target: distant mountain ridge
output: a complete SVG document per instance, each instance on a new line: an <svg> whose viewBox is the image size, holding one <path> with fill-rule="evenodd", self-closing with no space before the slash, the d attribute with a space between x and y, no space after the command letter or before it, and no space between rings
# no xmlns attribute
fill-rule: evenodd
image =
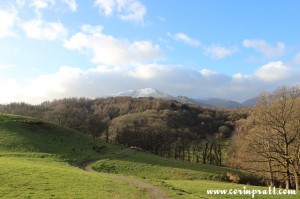
<svg viewBox="0 0 300 199"><path fill-rule="evenodd" d="M208 104L214 107L221 108L236 108L241 107L241 103L235 101L222 99L218 98L210 98L205 100L201 99L196 99L195 101L205 104Z"/></svg>
<svg viewBox="0 0 300 199"><path fill-rule="evenodd" d="M150 88L145 88L141 89L124 91L118 93L114 95L111 95L114 97L127 96L135 98L144 97L150 97L163 99L170 100L175 100L181 103L190 104L194 104L206 107L217 108L224 108L231 109L243 107L252 107L254 106L256 101L257 101L257 97L249 99L241 103L235 101L217 98L201 99L194 98L190 98L185 96L179 96L175 97L169 94L156 89Z"/></svg>
<svg viewBox="0 0 300 199"><path fill-rule="evenodd" d="M247 107L253 107L257 101L258 99L258 97L253 97L255 98L251 98L247 100L240 104L242 104L242 106Z"/></svg>
<svg viewBox="0 0 300 199"><path fill-rule="evenodd" d="M140 97L151 97L165 99L171 99L175 98L171 95L163 92L156 89L150 88L145 88L143 89L132 90L124 91L120 92L115 95L116 96L128 96L137 98Z"/></svg>

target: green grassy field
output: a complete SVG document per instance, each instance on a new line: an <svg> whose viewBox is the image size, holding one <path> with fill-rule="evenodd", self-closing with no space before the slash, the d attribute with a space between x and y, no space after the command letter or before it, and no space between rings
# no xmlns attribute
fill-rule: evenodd
<svg viewBox="0 0 300 199"><path fill-rule="evenodd" d="M252 195L213 195L207 194L207 190L215 189L222 190L238 189L242 191L244 186L250 190L255 189L263 190L269 188L265 187L254 186L224 182L221 181L228 181L227 173L231 173L239 176L245 183L253 181L253 177L241 172L229 168L205 165L202 165L174 160L157 156L147 152L135 151L129 151L125 154L105 159L97 162L92 165L93 169L101 172L105 172L125 175L140 179L157 186L164 190L167 194L173 198L187 199L200 198L252 198ZM276 198L300 198L299 194L290 196L284 195L276 196L278 195L260 195L256 194L254 198L267 198L271 199Z"/></svg>
<svg viewBox="0 0 300 199"><path fill-rule="evenodd" d="M120 156L115 157L102 160L94 164L93 168L98 171L113 173L118 173L139 177L145 179L177 180L201 180L228 181L227 173L237 174L246 183L251 183L246 181L248 180L250 181L254 179L252 177L246 174L229 168L209 165L198 164L186 162L178 161L170 158L166 158L155 155L148 152L134 151L129 151L129 152Z"/></svg>
<svg viewBox="0 0 300 199"><path fill-rule="evenodd" d="M0 114L0 155L19 156L49 157L56 158L70 163L79 165L82 162L88 159L96 159L105 155L110 155L121 149L121 147L96 140L76 131L32 118L15 116L13 115Z"/></svg>
<svg viewBox="0 0 300 199"><path fill-rule="evenodd" d="M90 138L71 129L59 127L53 124L43 122L36 119L2 114L0 116L0 198L68 198L124 198L124 196L131 198L150 198L150 194L143 189L138 188L130 183L115 179L104 174L87 172L77 167L72 166L71 164L79 165L82 162L88 159L97 159L112 155L121 149L121 147L107 144ZM101 148L100 152L96 151Z"/></svg>
<svg viewBox="0 0 300 199"><path fill-rule="evenodd" d="M53 161L48 159L11 157L0 157L0 198L57 198L89 198L93 199L108 198L124 198L124 196L128 196L128 198L139 198L143 197L150 198L149 193L130 184L98 173L86 172L78 168L73 167L67 164Z"/></svg>
<svg viewBox="0 0 300 199"><path fill-rule="evenodd" d="M97 198L153 198L149 190L137 186L129 181L115 176L127 176L138 179L158 187L172 198L209 198L251 198L251 196L229 195L207 195L207 189L242 189L244 185L223 182L228 180L227 173L238 174L245 183L254 179L247 175L233 169L183 162L157 156L150 153L132 150L93 139L76 131L32 118L4 114L0 114L0 198L75 198L90 199ZM78 168L84 161L102 159L91 166L100 172L88 172ZM254 198L300 198L299 196L260 196ZM249 189L266 189L263 187L249 187Z"/></svg>

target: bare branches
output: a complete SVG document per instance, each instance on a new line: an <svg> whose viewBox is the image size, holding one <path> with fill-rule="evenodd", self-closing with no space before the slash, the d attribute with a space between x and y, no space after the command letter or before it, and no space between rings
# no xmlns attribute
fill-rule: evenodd
<svg viewBox="0 0 300 199"><path fill-rule="evenodd" d="M247 130L243 137L239 137L240 141L245 145L242 148L247 154L240 156L248 161L257 158L254 165L256 170L267 170L262 168L268 168L265 175L276 176L280 176L286 180L285 184L288 189L291 185L298 189L299 160L300 144L300 90L296 87L291 88L281 87L272 93L264 93L261 95L257 104L246 121L242 124L245 127L239 129ZM244 167L248 167L249 162L245 161ZM294 180L290 181L293 173Z"/></svg>

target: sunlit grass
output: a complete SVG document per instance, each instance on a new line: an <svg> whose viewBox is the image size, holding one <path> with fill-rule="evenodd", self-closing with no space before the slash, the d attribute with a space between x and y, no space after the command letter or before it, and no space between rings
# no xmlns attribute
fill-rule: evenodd
<svg viewBox="0 0 300 199"><path fill-rule="evenodd" d="M93 164L94 169L102 172L115 173L121 175L125 175L140 179L159 187L167 193L172 198L184 199L205 198L209 199L216 198L222 199L223 198L251 198L251 195L211 195L207 194L207 190L216 189L222 190L239 189L243 190L244 185L248 189L261 189L259 190L267 189L267 187L252 186L243 184L229 183L228 180L227 173L236 174L242 177L246 183L248 179L252 182L253 178L247 174L229 168L183 162L157 156L150 153L137 151L129 151L128 153L99 161ZM299 194L297 195L285 196L267 195L255 195L255 198L267 198L271 199L276 198L300 198Z"/></svg>
<svg viewBox="0 0 300 199"><path fill-rule="evenodd" d="M99 173L87 172L71 166L66 163L61 163L46 159L29 159L13 157L0 157L0 198L92 198L124 198L124 196L128 196L128 198L137 198L144 197L149 198L148 193L130 184L112 178Z"/></svg>
<svg viewBox="0 0 300 199"><path fill-rule="evenodd" d="M145 181L154 185L165 191L172 198L186 199L201 198L251 198L251 196L230 195L208 195L206 191L210 189L242 189L244 185L221 182L228 181L227 172L240 175L247 182L250 177L238 171L229 168L183 162L172 159L160 157L147 152L134 151L93 139L76 131L32 118L0 114L0 198L81 198L86 199L101 198L151 198L148 190L138 188L132 183L115 178L105 173L114 173L120 175L125 175ZM92 159L103 159L92 165L95 169L104 173L88 172L72 165L79 165L83 162ZM258 195L254 198L300 198L299 196L270 196L266 197ZM101 147L100 152L95 151L95 147ZM257 189L265 189L263 186Z"/></svg>
<svg viewBox="0 0 300 199"><path fill-rule="evenodd" d="M209 165L198 164L180 161L175 160L170 158L165 158L146 152L135 151L131 151L131 152L121 156L102 160L94 164L93 167L95 170L113 173L119 173L128 175L135 176L146 179L160 179L164 180L173 179L189 180L204 179L220 181L228 181L227 173L234 173L239 174L244 178L248 177L238 171L228 168Z"/></svg>
<svg viewBox="0 0 300 199"><path fill-rule="evenodd" d="M54 156L58 159L67 161L73 164L79 164L88 159L97 159L97 158L112 154L121 149L121 147L109 144L102 141L93 139L83 134L68 128L59 126L32 118L1 114L0 117L0 155L10 154L30 156L31 155L38 156L39 153L42 157L47 156ZM95 148L100 147L100 151L96 151Z"/></svg>
<svg viewBox="0 0 300 199"><path fill-rule="evenodd" d="M91 159L97 159L111 155L120 150L122 148L117 146L108 144L91 138L68 128L60 127L50 123L43 122L33 118L15 116L13 115L0 114L0 198L10 199L11 198L71 198L94 199L111 198L150 198L148 191L138 188L130 183L115 179L103 174L83 171L82 169L70 165L70 163L78 165L82 162ZM101 147L100 153L93 149L96 147Z"/></svg>

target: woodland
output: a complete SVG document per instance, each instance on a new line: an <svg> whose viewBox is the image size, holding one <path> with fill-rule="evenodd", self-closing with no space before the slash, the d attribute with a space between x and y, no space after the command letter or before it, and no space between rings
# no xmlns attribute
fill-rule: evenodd
<svg viewBox="0 0 300 199"><path fill-rule="evenodd" d="M231 167L250 172L256 174L260 182L272 186L299 189L300 138L300 92L298 87L281 87L272 92L262 93L254 108L241 108L233 110L206 108L190 104L184 104L176 101L151 98L112 97L91 99L83 98L69 98L44 102L38 105L32 105L24 103L12 103L0 106L0 112L34 117L60 125L72 128L92 137L119 144L139 150L148 151L161 156L194 163Z"/></svg>

